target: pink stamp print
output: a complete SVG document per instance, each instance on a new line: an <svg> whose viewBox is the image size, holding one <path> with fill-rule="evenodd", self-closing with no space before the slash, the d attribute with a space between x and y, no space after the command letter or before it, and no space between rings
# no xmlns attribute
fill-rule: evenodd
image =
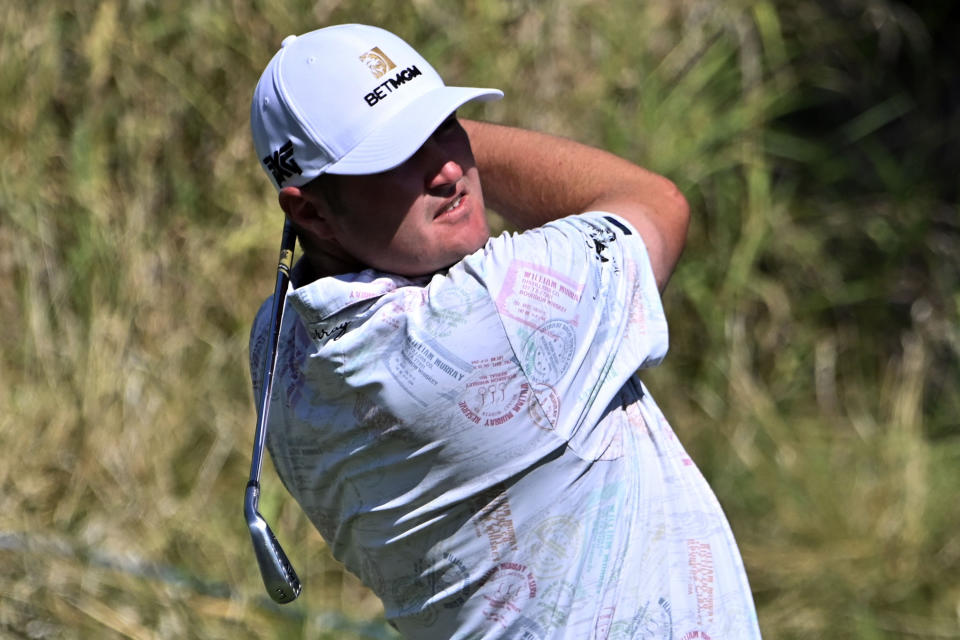
<svg viewBox="0 0 960 640"><path fill-rule="evenodd" d="M583 285L572 281L565 276L538 265L515 260L509 267L501 290L496 302L502 316L511 318L532 328L539 327L551 318L562 316L569 317L582 294Z"/></svg>
<svg viewBox="0 0 960 640"><path fill-rule="evenodd" d="M537 584L533 575L525 565L512 562L504 562L489 571L484 579L481 595L486 602L482 613L487 619L505 628L520 615L528 601L537 596Z"/></svg>
<svg viewBox="0 0 960 640"><path fill-rule="evenodd" d="M485 492L474 499L472 506L477 512L474 521L477 537L486 536L494 561L499 562L503 561L506 555L517 550L517 541L509 502L503 485L498 485Z"/></svg>
<svg viewBox="0 0 960 640"><path fill-rule="evenodd" d="M529 405L528 414L532 422L538 427L546 431L554 431L559 418L560 408L560 399L557 393L551 386L544 384L536 384L532 386L535 399Z"/></svg>
<svg viewBox="0 0 960 640"><path fill-rule="evenodd" d="M506 423L522 413L530 398L530 386L515 363L503 355L472 362L473 372L466 384L466 392L458 403L461 413L470 421L477 425L495 427Z"/></svg>
<svg viewBox="0 0 960 640"><path fill-rule="evenodd" d="M687 544L690 573L689 593L696 596L697 606L697 624L712 623L714 616L714 567L712 553L709 543L693 539L688 539Z"/></svg>

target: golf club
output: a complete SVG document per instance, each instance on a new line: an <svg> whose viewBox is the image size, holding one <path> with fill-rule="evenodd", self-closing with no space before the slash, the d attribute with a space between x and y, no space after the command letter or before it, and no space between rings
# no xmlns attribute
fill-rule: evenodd
<svg viewBox="0 0 960 640"><path fill-rule="evenodd" d="M285 297L290 275L296 239L296 234L289 220L286 220L283 230L275 290L272 301L272 311L267 355L264 364L258 407L258 418L253 449L250 479L246 486L244 512L263 581L267 591L273 600L281 604L291 602L298 597L301 591L301 583L293 567L269 526L258 511L262 460L266 437L273 378L277 355L277 348L283 313Z"/></svg>

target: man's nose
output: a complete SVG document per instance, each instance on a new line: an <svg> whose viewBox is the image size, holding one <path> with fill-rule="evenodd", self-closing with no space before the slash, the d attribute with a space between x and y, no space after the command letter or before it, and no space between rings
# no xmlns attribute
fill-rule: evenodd
<svg viewBox="0 0 960 640"><path fill-rule="evenodd" d="M429 188L434 189L455 183L463 177L464 172L459 163L452 159L448 159L440 165L438 169L434 171L428 183Z"/></svg>
<svg viewBox="0 0 960 640"><path fill-rule="evenodd" d="M433 189L441 188L459 181L464 176L464 169L447 146L430 137L421 149L425 157L427 173L425 177L427 189Z"/></svg>

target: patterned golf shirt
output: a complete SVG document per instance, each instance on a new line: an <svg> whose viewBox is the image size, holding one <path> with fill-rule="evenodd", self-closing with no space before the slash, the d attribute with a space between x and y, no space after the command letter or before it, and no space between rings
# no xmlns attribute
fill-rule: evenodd
<svg viewBox="0 0 960 640"><path fill-rule="evenodd" d="M753 600L738 550L719 503L636 373L659 363L667 352L667 326L645 245L627 221L609 214L593 212L565 218L521 234L504 234L441 274L415 280L372 271L317 280L289 290L279 349L267 444L282 480L342 563L382 599L388 621L409 638L611 639L648 638L745 640L759 637ZM270 321L266 303L255 321L251 339L251 362L256 390Z"/></svg>

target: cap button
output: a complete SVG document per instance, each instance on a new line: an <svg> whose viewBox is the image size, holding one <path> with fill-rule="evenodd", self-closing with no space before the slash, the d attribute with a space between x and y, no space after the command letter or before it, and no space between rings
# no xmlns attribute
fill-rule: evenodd
<svg viewBox="0 0 960 640"><path fill-rule="evenodd" d="M287 35L289 36L285 37L281 43L281 48L285 47L292 43L293 41L297 39L298 35Z"/></svg>

